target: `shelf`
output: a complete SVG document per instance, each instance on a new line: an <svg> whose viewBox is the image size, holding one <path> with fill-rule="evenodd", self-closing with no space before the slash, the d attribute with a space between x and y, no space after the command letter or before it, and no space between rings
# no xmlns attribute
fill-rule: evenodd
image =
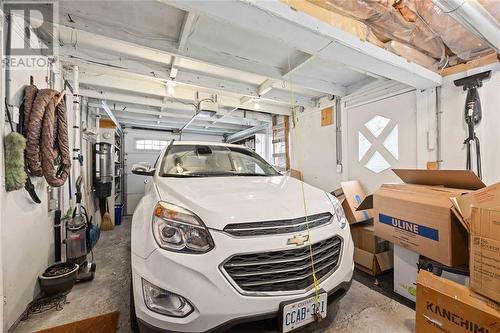
<svg viewBox="0 0 500 333"><path fill-rule="evenodd" d="M114 141L114 145L115 152L114 150L113 160L115 168L113 180L115 193L114 197L116 202L123 203L124 199L124 195L123 188L125 185L122 180L123 178L123 167L124 167L123 163L124 153L123 138L121 134L117 131L115 131Z"/></svg>

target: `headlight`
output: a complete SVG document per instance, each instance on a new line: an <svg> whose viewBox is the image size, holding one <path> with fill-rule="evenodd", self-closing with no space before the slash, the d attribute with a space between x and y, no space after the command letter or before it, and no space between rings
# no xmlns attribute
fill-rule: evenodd
<svg viewBox="0 0 500 333"><path fill-rule="evenodd" d="M164 202L159 202L154 209L153 220L153 231L154 237L159 246L164 249L174 251L188 253L205 253L211 250L215 246L209 232L200 219L195 214L188 210L172 204Z"/></svg>
<svg viewBox="0 0 500 333"><path fill-rule="evenodd" d="M341 205L338 199L334 196L329 193L325 193L331 202L334 208L335 216L337 218L337 222L338 222L341 229L344 229L348 223L347 218L346 220L345 214Z"/></svg>
<svg viewBox="0 0 500 333"><path fill-rule="evenodd" d="M185 317L193 311L193 308L187 300L181 296L171 292L162 289L154 285L143 279L142 281L143 287L143 294L145 303L148 309L154 312L175 317Z"/></svg>

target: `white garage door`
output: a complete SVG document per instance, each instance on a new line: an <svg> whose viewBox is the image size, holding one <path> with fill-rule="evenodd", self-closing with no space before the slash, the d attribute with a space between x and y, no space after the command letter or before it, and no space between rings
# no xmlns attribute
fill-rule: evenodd
<svg viewBox="0 0 500 333"><path fill-rule="evenodd" d="M164 145L174 138L170 133L160 133L140 131L125 130L125 145L126 154L125 158L126 168L126 214L133 214L134 211L139 201L144 195L144 181L150 177L131 174L131 172L133 165L142 162L149 162L153 166L161 151L162 144Z"/></svg>
<svg viewBox="0 0 500 333"><path fill-rule="evenodd" d="M372 193L384 182L399 182L399 178L392 173L391 168L416 168L417 163L416 134L416 99L415 92L410 92L359 106L347 108L347 144L348 160L347 171L349 180L360 180L368 193Z"/></svg>
<svg viewBox="0 0 500 333"><path fill-rule="evenodd" d="M145 176L135 175L131 173L132 165L142 162L148 162L154 165L164 145L174 139L178 140L178 135L173 135L168 132L151 131L143 130L127 129L124 131L125 141L126 199L126 214L132 215L139 201L144 195L145 180L150 177ZM186 141L195 141L222 142L223 138L222 136L207 135L186 133L181 137Z"/></svg>

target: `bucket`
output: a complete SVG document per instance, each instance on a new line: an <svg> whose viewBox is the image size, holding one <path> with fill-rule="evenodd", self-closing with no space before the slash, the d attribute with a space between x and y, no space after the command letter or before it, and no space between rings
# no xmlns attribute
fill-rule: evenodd
<svg viewBox="0 0 500 333"><path fill-rule="evenodd" d="M115 205L115 225L121 225L122 221L123 207L125 206L122 204L118 205Z"/></svg>

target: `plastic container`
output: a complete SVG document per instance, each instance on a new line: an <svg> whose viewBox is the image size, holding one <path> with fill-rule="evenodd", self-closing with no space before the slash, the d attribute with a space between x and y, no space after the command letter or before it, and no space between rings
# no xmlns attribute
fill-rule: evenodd
<svg viewBox="0 0 500 333"><path fill-rule="evenodd" d="M115 205L115 225L121 225L122 221L123 207L125 206L122 204L118 205Z"/></svg>
<svg viewBox="0 0 500 333"><path fill-rule="evenodd" d="M59 294L65 294L69 292L72 288L75 283L77 273L79 266L74 263L65 262L63 263L56 264L47 268L43 274L39 276L39 280L40 286L42 292L45 296L49 296Z"/></svg>

